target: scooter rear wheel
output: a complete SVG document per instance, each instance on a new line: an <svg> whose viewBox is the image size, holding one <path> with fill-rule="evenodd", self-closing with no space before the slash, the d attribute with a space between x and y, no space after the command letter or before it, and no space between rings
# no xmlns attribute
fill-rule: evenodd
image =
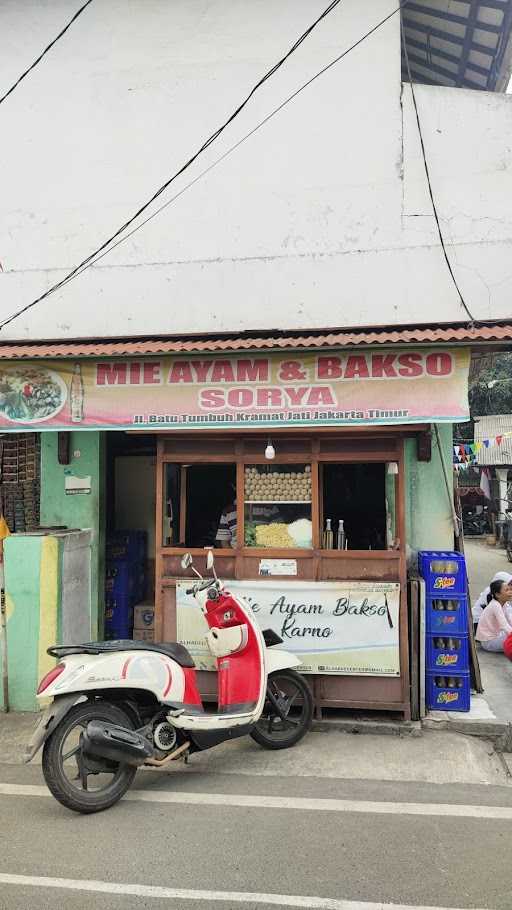
<svg viewBox="0 0 512 910"><path fill-rule="evenodd" d="M54 797L67 808L80 813L88 814L104 810L115 804L129 788L136 774L136 768L123 763L98 761L100 765L104 765L104 771L91 770L84 761L81 753L80 734L91 720L100 720L130 728L133 726L129 718L120 708L105 701L81 702L71 709L45 743L42 761L42 769L47 786Z"/></svg>
<svg viewBox="0 0 512 910"><path fill-rule="evenodd" d="M267 681L267 695L262 715L250 734L257 743L265 748L274 750L288 748L296 744L310 730L313 714L313 700L310 688L303 676L291 669L272 672Z"/></svg>

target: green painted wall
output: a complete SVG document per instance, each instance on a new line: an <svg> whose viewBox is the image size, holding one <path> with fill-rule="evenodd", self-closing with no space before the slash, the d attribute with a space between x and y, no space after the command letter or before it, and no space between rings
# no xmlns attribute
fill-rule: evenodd
<svg viewBox="0 0 512 910"><path fill-rule="evenodd" d="M91 613L93 637L103 634L104 596L105 472L105 441L103 432L72 432L70 446L71 460L69 465L59 465L57 454L57 432L46 432L41 435L41 524L46 526L64 525L70 528L93 529L91 563ZM65 495L65 475L72 475L82 478L91 476L91 492L86 494Z"/></svg>
<svg viewBox="0 0 512 910"><path fill-rule="evenodd" d="M437 444L435 432L432 436L432 457L430 462L417 462L416 439L407 439L405 453L406 511L407 544L414 550L429 549L453 549L454 537L451 508L442 471L441 458L444 462L450 487L452 483L452 448L453 432L451 424L439 424L440 450Z"/></svg>

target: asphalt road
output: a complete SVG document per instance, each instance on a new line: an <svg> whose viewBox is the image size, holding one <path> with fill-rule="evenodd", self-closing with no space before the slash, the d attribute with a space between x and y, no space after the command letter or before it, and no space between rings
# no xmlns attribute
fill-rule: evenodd
<svg viewBox="0 0 512 910"><path fill-rule="evenodd" d="M190 765L167 772L139 772L130 797L105 813L85 817L68 812L45 793L39 766L0 765L0 910L118 910L171 908L175 910L254 910L271 906L347 910L450 908L510 910L509 856L512 818L512 787L500 776L498 785L346 778L323 774L321 750L316 768L311 762L311 750L303 751L310 763L295 774L282 773L286 766L276 757L276 776L270 774L267 760L261 772L256 762L241 773L220 771L220 763L212 762L201 774ZM356 738L328 733L330 754ZM418 747L393 738L395 751ZM240 760L251 754L249 745L236 752ZM365 747L371 748L372 737L364 737Z"/></svg>

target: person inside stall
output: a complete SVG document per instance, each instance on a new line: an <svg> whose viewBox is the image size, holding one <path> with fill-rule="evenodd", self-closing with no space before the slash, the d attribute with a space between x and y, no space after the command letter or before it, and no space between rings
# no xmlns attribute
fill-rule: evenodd
<svg viewBox="0 0 512 910"><path fill-rule="evenodd" d="M476 638L480 643L483 649L487 651L499 652L504 650L504 641L512 632L511 618L506 606L512 598L512 589L509 583L499 580L490 583L490 592L487 598L487 605L484 609L478 624Z"/></svg>
<svg viewBox="0 0 512 910"><path fill-rule="evenodd" d="M236 531L237 533L237 523L236 488L235 484L230 484L230 500L223 510L221 514L215 540L215 546L218 548L236 548L237 542Z"/></svg>

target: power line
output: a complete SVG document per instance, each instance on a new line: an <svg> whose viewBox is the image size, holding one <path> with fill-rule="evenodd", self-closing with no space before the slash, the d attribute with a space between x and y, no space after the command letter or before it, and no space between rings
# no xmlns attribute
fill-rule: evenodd
<svg viewBox="0 0 512 910"><path fill-rule="evenodd" d="M237 116L260 86L273 74L298 47L322 19L326 17L342 0L334 0L297 41L282 59L268 71L253 88L246 98L224 123L209 138L201 147L172 177L167 180L137 212L99 247L65 276L37 298L0 322L1 329L60 289L116 247L177 199L192 186L240 146L310 85L361 44L411 1L405 0L354 43L305 82L250 131L174 196L130 232L113 244L116 239L199 157Z"/></svg>
<svg viewBox="0 0 512 910"><path fill-rule="evenodd" d="M0 103L1 105L17 87L22 81L39 63L44 57L66 32L91 2L93 0L86 0L86 2L82 5L63 29L59 33L55 38L43 51L39 56L22 74L5 94L0 97Z"/></svg>
<svg viewBox="0 0 512 910"><path fill-rule="evenodd" d="M431 202L441 245L445 261L450 275L459 297L462 306L469 317L472 325L474 325L475 320L466 303L457 281L449 259L440 223L437 207L435 202L429 168L427 159L419 113L410 67L403 19L401 23L402 44L405 58L408 77L410 85L418 129L423 160Z"/></svg>

